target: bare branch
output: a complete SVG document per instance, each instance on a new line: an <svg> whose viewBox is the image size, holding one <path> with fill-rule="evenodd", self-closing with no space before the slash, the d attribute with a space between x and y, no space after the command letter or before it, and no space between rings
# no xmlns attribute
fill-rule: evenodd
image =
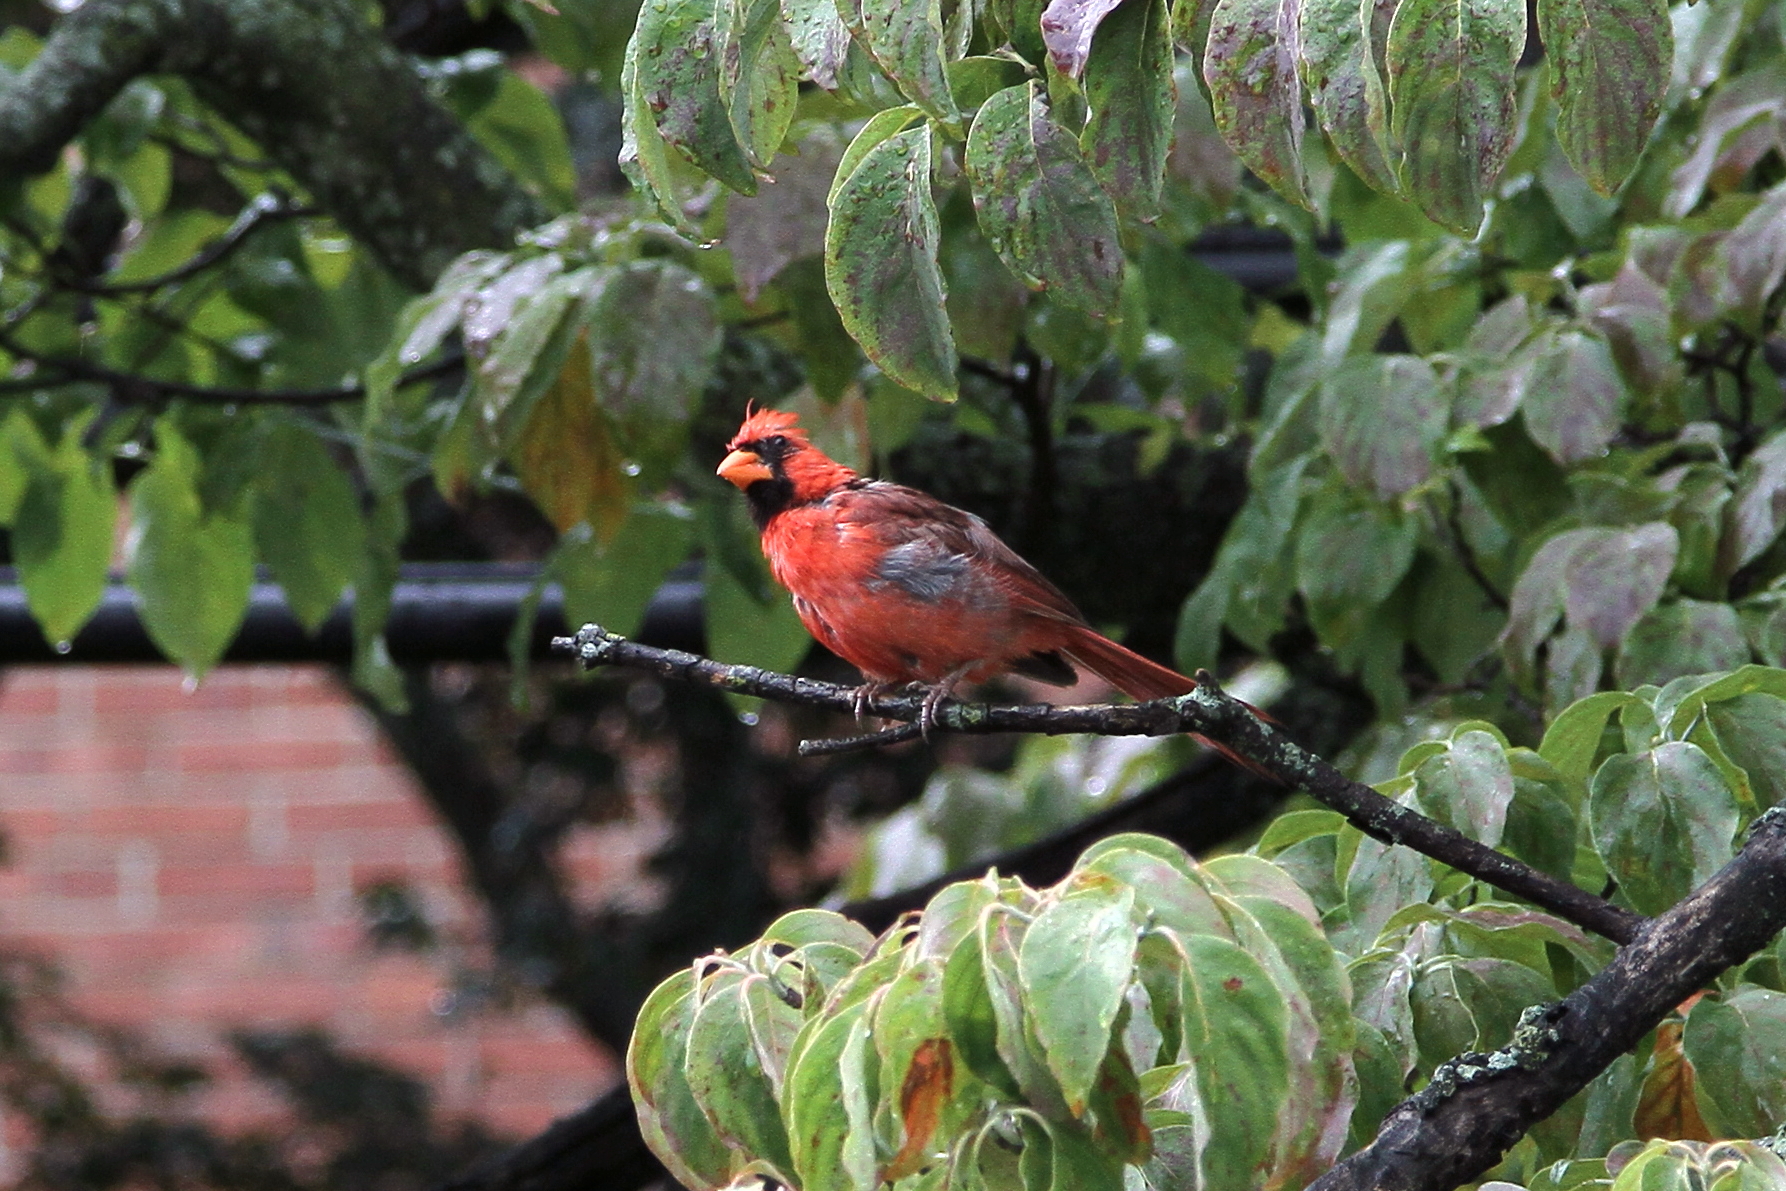
<svg viewBox="0 0 1786 1191"><path fill-rule="evenodd" d="M1198 672L1198 688L1187 696L1136 704L1065 707L944 703L937 711L934 731L1158 736L1192 732L1232 749L1264 774L1306 792L1341 813L1357 828L1380 841L1405 845L1621 944L1632 940L1645 919L1419 814L1346 777L1263 722L1243 703L1226 695L1207 672ZM728 666L688 653L639 645L593 625L585 625L574 638L555 638L554 647L574 654L585 667L616 665L645 670L666 678L774 700L847 712L855 709L856 689L745 666ZM918 720L923 697L906 695L870 699L866 711L881 717L909 722Z"/></svg>

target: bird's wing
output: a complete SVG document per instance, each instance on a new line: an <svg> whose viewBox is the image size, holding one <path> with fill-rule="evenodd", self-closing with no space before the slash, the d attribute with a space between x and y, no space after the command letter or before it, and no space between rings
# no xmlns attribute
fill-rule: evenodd
<svg viewBox="0 0 1786 1191"><path fill-rule="evenodd" d="M840 491L832 498L844 518L874 538L883 551L876 574L881 580L929 603L951 597L972 598L978 589L997 594L1012 610L1052 620L1083 624L1083 617L1064 593L1002 541L979 517L909 487L871 480Z"/></svg>

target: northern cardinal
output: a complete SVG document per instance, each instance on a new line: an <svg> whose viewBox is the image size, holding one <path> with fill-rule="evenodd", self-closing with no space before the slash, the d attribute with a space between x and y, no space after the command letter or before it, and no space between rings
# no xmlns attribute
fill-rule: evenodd
<svg viewBox="0 0 1786 1191"><path fill-rule="evenodd" d="M858 716L868 698L894 685L919 683L929 687L920 722L926 728L954 686L1010 671L1061 686L1076 681L1076 667L1088 670L1137 700L1174 696L1194 690L1195 681L1137 654L1094 631L1067 596L999 539L980 518L907 486L865 478L816 449L791 413L764 409L748 414L716 473L745 492L772 574L792 595L797 614L816 639L860 670L867 681L857 697Z"/></svg>

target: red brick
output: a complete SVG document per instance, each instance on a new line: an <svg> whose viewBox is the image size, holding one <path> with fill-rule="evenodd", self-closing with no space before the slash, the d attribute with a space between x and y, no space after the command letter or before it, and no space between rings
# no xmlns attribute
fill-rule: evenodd
<svg viewBox="0 0 1786 1191"><path fill-rule="evenodd" d="M287 807L287 828L294 833L321 831L357 831L382 828L433 828L434 820L416 796L404 796L356 801L301 803Z"/></svg>
<svg viewBox="0 0 1786 1191"><path fill-rule="evenodd" d="M45 747L23 745L9 741L0 743L0 774L40 774L52 772L56 757L55 751Z"/></svg>
<svg viewBox="0 0 1786 1191"><path fill-rule="evenodd" d="M15 854L20 847L28 848L37 838L51 836L63 829L64 817L60 810L50 807L13 807L0 804L0 833L4 833L8 844Z"/></svg>
<svg viewBox="0 0 1786 1191"><path fill-rule="evenodd" d="M174 764L179 770L187 772L220 772L326 768L343 764L348 754L347 746L337 741L297 741L275 740L177 744L174 750Z"/></svg>
<svg viewBox="0 0 1786 1191"><path fill-rule="evenodd" d="M136 836L183 836L193 833L218 834L245 834L249 823L249 809L246 803L222 804L143 802L139 803L94 806L70 823L71 828L97 834L120 834Z"/></svg>
<svg viewBox="0 0 1786 1191"><path fill-rule="evenodd" d="M58 897L115 897L117 892L116 870L112 868L102 869L77 869L46 873L40 878L39 887L45 892Z"/></svg>
<svg viewBox="0 0 1786 1191"><path fill-rule="evenodd" d="M273 863L263 864L240 863L217 865L177 864L162 865L157 874L157 893L165 898L186 895L236 895L244 898L289 895L310 895L314 890L314 869L309 864Z"/></svg>
<svg viewBox="0 0 1786 1191"><path fill-rule="evenodd" d="M55 681L53 672L27 669L13 669L0 683L0 717L9 722L19 716L44 716L53 715L64 710L60 684Z"/></svg>

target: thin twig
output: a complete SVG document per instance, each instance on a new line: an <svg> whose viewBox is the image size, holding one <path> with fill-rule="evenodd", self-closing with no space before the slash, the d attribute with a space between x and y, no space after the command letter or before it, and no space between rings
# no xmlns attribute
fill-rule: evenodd
<svg viewBox="0 0 1786 1191"><path fill-rule="evenodd" d="M1360 830L1380 841L1405 845L1618 943L1628 943L1646 920L1413 811L1350 779L1258 718L1247 705L1226 695L1207 672L1197 673L1198 689L1182 697L1133 704L1080 706L963 704L946 700L936 711L932 732L1140 735L1195 733L1236 752L1260 772L1307 793L1341 813ZM574 637L554 638L554 648L573 654L587 668L610 664L645 670L666 678L774 700L847 712L856 709L856 688L743 666L724 665L689 653L640 645L593 625L585 625ZM909 722L919 719L923 697L900 695L871 698L863 710L879 717Z"/></svg>
<svg viewBox="0 0 1786 1191"><path fill-rule="evenodd" d="M33 389L68 383L87 382L107 385L121 404L154 404L175 398L212 404L314 406L361 399L366 395L365 385L358 382L326 389L271 389L231 386L207 386L124 372L73 357L41 355L0 332L0 349L34 364L39 371L53 373L38 380L36 375L4 382L11 387ZM396 382L401 386L448 376L464 368L464 357L452 354L440 360L405 372ZM20 386L20 380L37 382Z"/></svg>
<svg viewBox="0 0 1786 1191"><path fill-rule="evenodd" d="M1460 490L1454 481L1451 486L1451 499L1446 510L1445 521L1456 557L1467 573L1496 608L1504 612L1510 609L1509 599L1494 584L1483 570L1478 559L1465 534L1460 515Z"/></svg>
<svg viewBox="0 0 1786 1191"><path fill-rule="evenodd" d="M900 725L875 732L851 737L804 740L798 743L798 755L804 758L860 751L901 743L920 738L924 733L917 723L905 723Z"/></svg>
<svg viewBox="0 0 1786 1191"><path fill-rule="evenodd" d="M226 259L244 244L254 231L273 222L293 218L304 218L323 214L317 207L290 205L284 197L273 193L263 193L250 202L221 236L205 246L184 263L156 276L132 282L100 282L78 283L70 287L87 294L110 297L153 292L188 279Z"/></svg>

